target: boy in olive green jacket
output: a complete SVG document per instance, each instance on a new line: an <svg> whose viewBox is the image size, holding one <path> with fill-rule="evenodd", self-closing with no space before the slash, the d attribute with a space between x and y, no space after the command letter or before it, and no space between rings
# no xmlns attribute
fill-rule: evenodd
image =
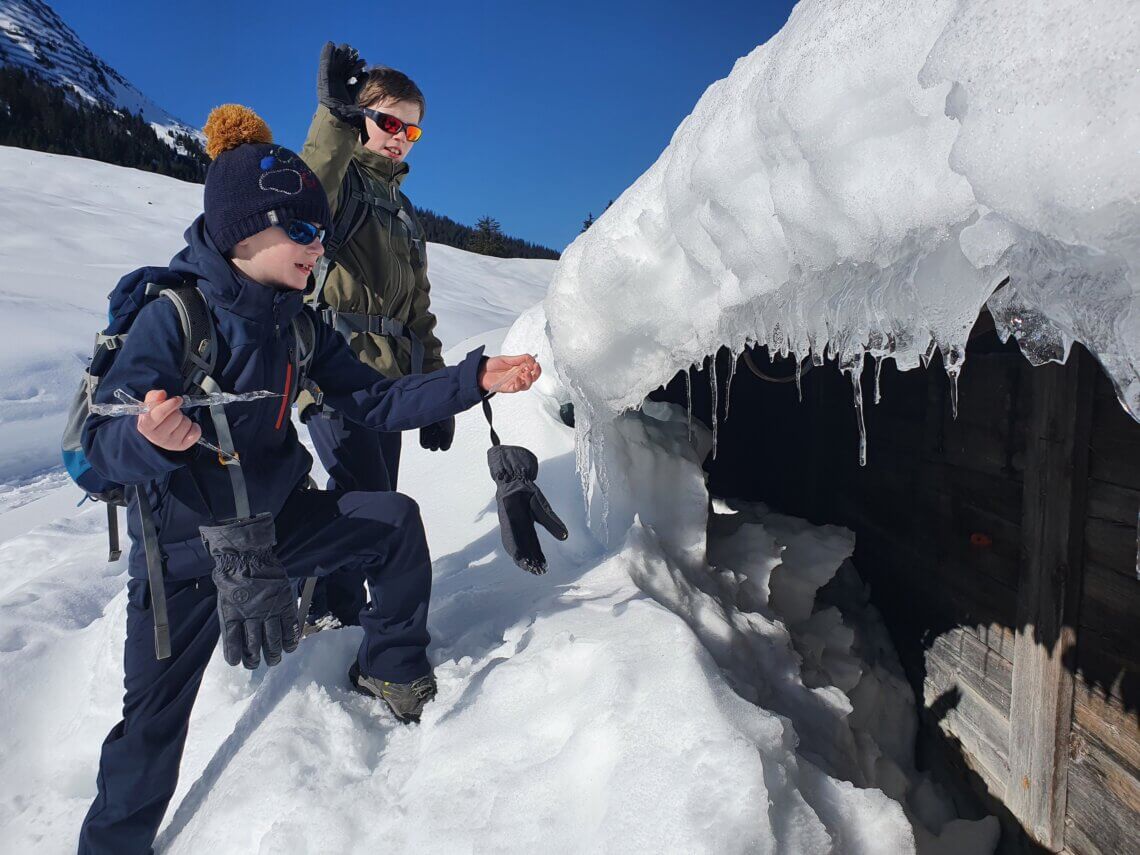
<svg viewBox="0 0 1140 855"><path fill-rule="evenodd" d="M444 365L431 311L425 240L413 207L400 188L409 170L405 159L420 136L425 100L417 85L399 71L379 66L367 72L355 49L327 43L321 53L318 77L318 107L300 155L325 187L336 225L325 242L336 263L326 272L317 270L314 296L326 321L343 334L360 360L390 378L437 370ZM330 476L329 490L396 490L402 436L368 431L307 397L297 401L317 452ZM313 623L328 615L344 624L356 623L365 598L363 574L340 570L321 580L314 595L310 618ZM421 429L420 445L431 450L448 450L454 435L453 418Z"/></svg>

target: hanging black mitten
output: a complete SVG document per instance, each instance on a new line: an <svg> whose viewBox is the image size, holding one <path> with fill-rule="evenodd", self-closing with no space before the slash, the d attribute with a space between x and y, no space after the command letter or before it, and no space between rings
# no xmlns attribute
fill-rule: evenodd
<svg viewBox="0 0 1140 855"><path fill-rule="evenodd" d="M538 460L532 452L523 447L502 445L493 425L491 408L488 395L482 402L482 407L489 426L492 446L488 451L488 461L491 474L497 485L496 496L502 539L506 550L518 566L530 573L540 575L546 572L546 558L541 548L535 528L536 522L542 525L558 540L565 540L569 537L567 528L550 506L546 498L535 483L538 471Z"/></svg>
<svg viewBox="0 0 1140 855"><path fill-rule="evenodd" d="M567 540L568 529L552 509L535 481L538 471L538 461L535 455L525 447L496 445L488 450L488 461L491 474L497 485L496 495L501 532L505 549L519 567L538 576L546 572L546 559L538 540L535 523L542 524L557 540Z"/></svg>

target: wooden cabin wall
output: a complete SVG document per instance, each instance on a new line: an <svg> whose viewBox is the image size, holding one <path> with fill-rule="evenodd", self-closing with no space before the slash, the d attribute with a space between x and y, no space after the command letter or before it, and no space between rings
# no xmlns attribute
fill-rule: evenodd
<svg viewBox="0 0 1140 855"><path fill-rule="evenodd" d="M947 760L1004 821L1004 852L1035 849L1030 837L1076 853L1140 852L1140 582L1136 581L1137 513L1140 509L1140 428L1120 408L1105 377L1085 353L1087 380L1061 379L1056 366L1034 370L1012 344L1002 346L991 332L973 339L959 384L959 417L952 418L950 384L936 358L932 369L898 372L887 362L881 372L881 402L874 404L874 365L868 360L863 375L869 465L858 466L858 432L850 380L830 364L804 375L802 404L794 386L765 383L740 365L733 379L728 418L724 420L724 380L730 369L728 353L721 351L717 458L706 462L712 494L746 497L815 521L844 524L857 532L855 562L885 618L921 705L926 733L933 735L939 760ZM1041 715L1034 682L1025 682L1033 667L1056 677L1061 706L1055 723L1060 780L1043 806L1027 796L1037 747L1025 743L1027 715ZM1056 509L1057 483L1072 485L1068 474L1088 470L1059 506L1072 516L1074 569L1027 580L1029 569L1042 564L1040 540L1057 526L1040 508ZM1029 421L1083 424L1083 433L1048 481L1039 470L1057 449L1044 426ZM694 411L709 422L708 372L694 372ZM1018 639L1022 652L1019 712L1011 732ZM683 384L675 382L661 396L684 401ZM1056 604L1057 627L1035 611ZM1047 495L1025 495L1027 459L1035 489ZM1052 603L1052 585L1066 602ZM1066 411L1047 420L1053 405ZM1054 834L1045 828L1052 810Z"/></svg>
<svg viewBox="0 0 1140 855"><path fill-rule="evenodd" d="M1066 844L1073 852L1108 853L1140 852L1140 582L1137 578L1137 513L1140 508L1140 427L1121 410L1108 378L1098 372L1093 393L1087 512L1084 521L1083 582L1076 643L1074 700L1066 815Z"/></svg>

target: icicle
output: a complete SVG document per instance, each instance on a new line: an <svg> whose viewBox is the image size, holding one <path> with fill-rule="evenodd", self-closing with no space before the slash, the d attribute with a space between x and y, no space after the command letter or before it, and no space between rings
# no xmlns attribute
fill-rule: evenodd
<svg viewBox="0 0 1140 855"><path fill-rule="evenodd" d="M965 351L963 347L955 345L943 353L944 369L950 381L951 389L952 416L955 421L958 416L958 379L965 357Z"/></svg>
<svg viewBox="0 0 1140 855"><path fill-rule="evenodd" d="M730 353L731 362L730 372L726 381L725 408L724 418L726 422L729 416L732 384L737 368L739 359L739 355L735 353Z"/></svg>
<svg viewBox="0 0 1140 855"><path fill-rule="evenodd" d="M865 467L867 460L867 438L864 417L863 400L861 386L861 373L862 365L861 360L858 365L851 369L850 374L853 387L854 399L858 422L859 436L859 467Z"/></svg>
<svg viewBox="0 0 1140 855"><path fill-rule="evenodd" d="M718 398L717 371L717 357L715 353L711 359L709 375L710 380L712 436L713 443L712 452L712 458L716 460L717 450L718 422Z"/></svg>
<svg viewBox="0 0 1140 855"><path fill-rule="evenodd" d="M802 390L802 360L800 359L798 354L796 354L795 379L799 403L802 403L803 399Z"/></svg>
<svg viewBox="0 0 1140 855"><path fill-rule="evenodd" d="M1138 511L1137 524L1137 547L1136 570L1136 576L1137 580L1140 580L1140 511Z"/></svg>
<svg viewBox="0 0 1140 855"><path fill-rule="evenodd" d="M584 407L580 407L576 415L575 460L580 479L583 496L586 521L590 520L591 496L593 484L593 477L589 420Z"/></svg>
<svg viewBox="0 0 1140 855"><path fill-rule="evenodd" d="M688 440L692 441L692 413L693 409L692 398L691 366L686 372L685 376L686 380L687 406L687 420Z"/></svg>
<svg viewBox="0 0 1140 855"><path fill-rule="evenodd" d="M885 358L881 355L875 357L874 393L874 404L877 405L881 402L881 390L880 383L882 364Z"/></svg>

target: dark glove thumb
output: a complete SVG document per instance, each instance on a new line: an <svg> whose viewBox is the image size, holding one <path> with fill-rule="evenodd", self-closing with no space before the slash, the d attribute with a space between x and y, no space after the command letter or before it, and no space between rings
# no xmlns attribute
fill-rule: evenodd
<svg viewBox="0 0 1140 855"><path fill-rule="evenodd" d="M535 521L543 526L558 540L566 540L568 536L568 531L565 525L555 513L550 506L544 495L536 485L530 500L530 508Z"/></svg>

